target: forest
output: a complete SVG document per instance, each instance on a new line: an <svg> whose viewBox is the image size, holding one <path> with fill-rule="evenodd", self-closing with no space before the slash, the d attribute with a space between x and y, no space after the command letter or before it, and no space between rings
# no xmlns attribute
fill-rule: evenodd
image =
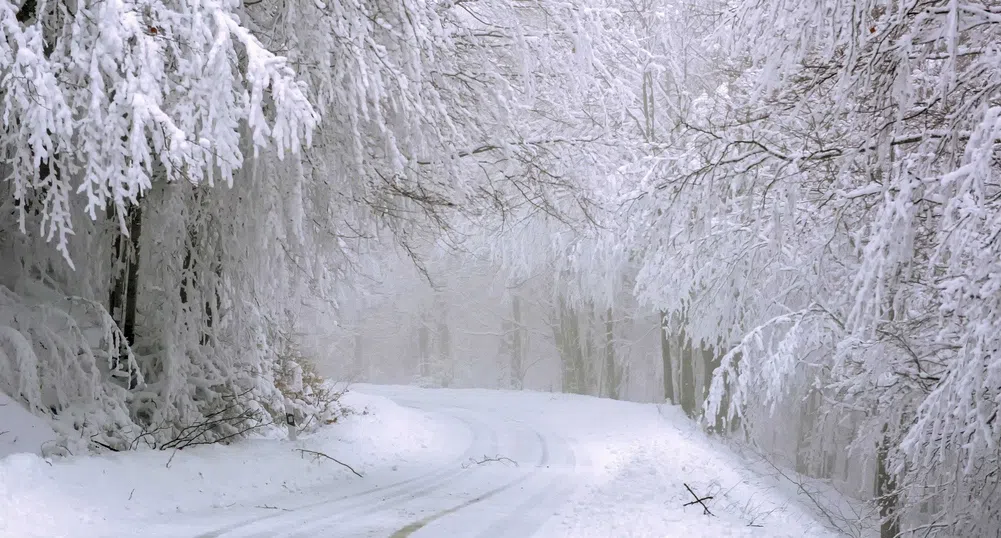
<svg viewBox="0 0 1001 538"><path fill-rule="evenodd" d="M981 0L0 0L0 391L52 422L69 453L235 439L291 410L319 424L333 405L322 379L543 391L675 404L707 431L751 447L783 466L870 502L881 536L993 536L1001 532L1001 422L1001 6ZM836 522L850 531L866 517L855 514Z"/></svg>

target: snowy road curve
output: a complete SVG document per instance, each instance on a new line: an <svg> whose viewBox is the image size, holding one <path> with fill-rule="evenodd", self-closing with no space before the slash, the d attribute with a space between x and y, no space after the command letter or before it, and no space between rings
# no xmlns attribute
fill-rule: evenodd
<svg viewBox="0 0 1001 538"><path fill-rule="evenodd" d="M319 492L319 500L230 524L209 532L197 534L198 538L333 537L386 537L465 536L486 538L529 536L557 511L573 490L575 477L575 455L565 440L497 411L453 406L452 402L387 394L400 404L455 422L468 430L468 445L460 455L417 474L383 484L384 473L369 474L343 494L344 484L338 483L326 492Z"/></svg>
<svg viewBox="0 0 1001 538"><path fill-rule="evenodd" d="M355 411L333 425L291 442L282 438L253 439L227 446L201 446L179 452L148 450L50 461L24 454L0 459L0 538L56 537L91 538L274 538L502 538L827 537L837 536L796 487L774 476L769 468L706 435L676 408L553 393L360 385L343 397L343 403ZM829 498L842 514L857 510L821 483L811 489L812 499ZM712 518L693 505L689 488L711 498ZM321 452L354 466L362 478L330 460L300 450Z"/></svg>

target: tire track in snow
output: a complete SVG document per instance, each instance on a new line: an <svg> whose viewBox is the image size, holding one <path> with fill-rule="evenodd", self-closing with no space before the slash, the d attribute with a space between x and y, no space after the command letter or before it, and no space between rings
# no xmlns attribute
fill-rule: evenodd
<svg viewBox="0 0 1001 538"><path fill-rule="evenodd" d="M450 486L454 480L467 472L460 463L479 454L495 450L498 444L497 432L485 422L451 414L449 415L466 423L474 433L474 439L462 457L442 466L436 471L423 476L420 481L407 483L405 487L397 487L387 493L387 488L381 488L375 493L385 493L379 499L359 499L352 497L341 503L329 503L323 506L324 511L333 510L333 513L303 522L284 533L276 532L272 529L267 532L252 535L253 538L271 538L277 536L293 538L312 538L316 536L315 532L332 524L350 517L358 517L386 511ZM458 410L468 413L468 410L456 408Z"/></svg>
<svg viewBox="0 0 1001 538"><path fill-rule="evenodd" d="M430 524L449 515L493 497L522 483L532 478L535 474L527 474L508 483L490 490L480 495L455 506L419 520L404 527L392 534L390 538L406 538ZM542 449L542 456L535 468L544 467L549 461L549 452L546 441L540 433L536 432Z"/></svg>
<svg viewBox="0 0 1001 538"><path fill-rule="evenodd" d="M530 536L552 517L554 512L571 494L577 488L574 483L565 483L567 477L564 473L539 471L533 476L545 478L537 487L537 492L519 504L505 516L491 524L488 528L476 535L477 538L490 538L505 536L522 538ZM572 470L576 468L576 456L565 439L559 438L554 442L546 442L552 448L556 448L562 453L557 462L562 459L564 464Z"/></svg>
<svg viewBox="0 0 1001 538"><path fill-rule="evenodd" d="M433 490L448 482L462 471L453 470L470 458L484 451L484 446L496 445L496 433L484 423L450 415L464 423L472 433L472 439L468 448L461 456L429 472L385 485L372 487L356 493L332 496L277 513L272 513L234 523L196 536L196 538L223 538L233 536L269 538L280 535L282 529L298 532L333 520L352 515L367 506L379 506L398 498ZM311 515L315 515L317 519L306 519ZM322 514L313 514L322 510ZM330 509L335 513L330 515Z"/></svg>

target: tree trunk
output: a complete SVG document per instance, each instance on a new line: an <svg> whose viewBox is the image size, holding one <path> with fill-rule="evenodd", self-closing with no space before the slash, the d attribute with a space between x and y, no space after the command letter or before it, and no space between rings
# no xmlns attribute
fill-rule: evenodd
<svg viewBox="0 0 1001 538"><path fill-rule="evenodd" d="M565 299L561 296L559 300L559 306L560 310L559 319L559 344L562 366L562 388L563 392L576 392L576 375L574 369L574 352L572 349L575 345L570 334L570 328L571 326L569 308L566 304Z"/></svg>
<svg viewBox="0 0 1001 538"><path fill-rule="evenodd" d="M108 307L108 312L119 328L124 327L123 316L122 300L125 294L125 276L126 270L123 237L120 231L113 240L112 251L112 282L109 296ZM115 220L115 214L113 208L108 207L108 216L109 220ZM184 292L184 288L182 285L181 292L181 297L183 303L186 299Z"/></svg>
<svg viewBox="0 0 1001 538"><path fill-rule="evenodd" d="M113 205L107 207L106 212L107 219L114 224L117 232L112 241L112 249L111 272L112 279L108 305L108 312L121 330L124 326L124 300L126 293L126 282L128 270L125 237L117 221L117 212Z"/></svg>
<svg viewBox="0 0 1001 538"><path fill-rule="evenodd" d="M566 302L565 298L559 297L559 334L557 338L557 343L560 350L562 364L563 392L582 394L586 393L586 374L584 366L585 359L580 334L579 317L577 311Z"/></svg>
<svg viewBox="0 0 1001 538"><path fill-rule="evenodd" d="M584 354L581 358L578 366L580 392L582 394L598 394L596 387L597 383L596 379L597 375L590 375L596 372L600 372L600 364L598 361L595 342L596 340L595 332L596 316L593 302L590 302L586 322L586 330L585 339L583 349Z"/></svg>
<svg viewBox="0 0 1001 538"><path fill-rule="evenodd" d="M887 460L891 441L888 434L888 425L884 424L882 430L882 438L877 446L875 495L879 508L881 524L880 529L880 538L896 538L900 533L900 526L897 517L897 505L898 501L896 489L896 481L887 468ZM886 309L889 321L893 322L895 318L895 311L891 303ZM895 297L892 292L888 297Z"/></svg>
<svg viewBox="0 0 1001 538"><path fill-rule="evenodd" d="M212 343L212 330L220 313L222 301L219 292L219 287L222 280L222 264L218 252L214 252L215 262L207 258L208 253L212 251L206 243L211 240L211 235L199 234L197 226L192 224L187 227L187 243L183 260L179 296L182 304L199 303L203 309L201 313L201 322L197 328L200 332L198 345L207 346ZM198 206L202 204L205 191L197 188L192 193L192 206ZM189 307L190 322L194 323L198 318L196 308ZM216 279L210 278L213 273Z"/></svg>
<svg viewBox="0 0 1001 538"><path fill-rule="evenodd" d="M425 316L422 314L419 321L418 334L419 358L419 373L421 377L425 378L430 375L430 332L426 322Z"/></svg>
<svg viewBox="0 0 1001 538"><path fill-rule="evenodd" d="M451 385L454 380L454 365L452 359L451 342L447 311L444 301L439 301L438 308L437 343L438 361L441 365L442 370L439 375L440 384L444 387Z"/></svg>
<svg viewBox="0 0 1001 538"><path fill-rule="evenodd" d="M694 354L692 344L688 339L685 331L682 329L679 339L679 345L681 364L681 402L682 410L691 418L695 418L696 414L696 393L694 367Z"/></svg>
<svg viewBox="0 0 1001 538"><path fill-rule="evenodd" d="M128 259L127 281L126 288L123 334L130 345L135 345L135 324L138 289L138 268L140 260L139 242L141 234L141 226L142 212L140 206L134 205L129 212L130 221L130 232L131 254Z"/></svg>
<svg viewBox="0 0 1001 538"><path fill-rule="evenodd" d="M620 377L615 358L614 345L614 330L613 311L610 306L606 311L605 328L605 380L606 386L605 395L612 399L619 399L620 383Z"/></svg>
<svg viewBox="0 0 1001 538"><path fill-rule="evenodd" d="M875 493L881 519L880 538L896 538L900 533L900 527L896 512L897 508L897 502L896 481L887 468L888 448L890 440L887 434L888 427L884 424L883 431L883 437L877 447L875 486Z"/></svg>
<svg viewBox="0 0 1001 538"><path fill-rule="evenodd" d="M562 299L560 299L560 306L555 308L551 321L551 325L553 333L554 341L560 361L561 387L561 392L567 392L568 382L569 381L568 372L567 347L565 341L563 329Z"/></svg>
<svg viewBox="0 0 1001 538"><path fill-rule="evenodd" d="M813 392L811 391L809 395L804 402L800 412L798 433L797 437L796 460L796 471L801 474L811 476L809 463L810 463L811 436L814 428L814 415L815 417Z"/></svg>
<svg viewBox="0 0 1001 538"><path fill-rule="evenodd" d="M210 292L210 298L205 301L206 322L205 326L206 330L202 333L201 345L210 345L212 336L211 331L220 314L222 302L221 297L219 292L222 281L222 264L217 251L216 253L212 271L215 276Z"/></svg>
<svg viewBox="0 0 1001 538"><path fill-rule="evenodd" d="M702 403L704 404L708 398L713 377L717 369L721 363L720 357L717 352L720 348L719 346L709 346L702 349L701 355L703 364L704 382Z"/></svg>
<svg viewBox="0 0 1001 538"><path fill-rule="evenodd" d="M125 215L128 237L119 230L113 241L112 284L109 296L108 311L122 333L124 340L119 350L119 356L113 359L112 370L120 373L112 375L123 378L128 375L128 386L130 390L136 388L138 383L138 372L128 370L127 374L121 372L124 365L120 357L127 356L127 347L135 345L135 326L138 284L139 242L141 234L141 209L137 206L132 206ZM112 206L107 211L108 220L116 220L117 214Z"/></svg>
<svg viewBox="0 0 1001 538"><path fill-rule="evenodd" d="M660 331L661 355L663 367L663 375L664 395L665 401L672 404L677 403L675 398L673 377L674 372L670 350L670 341L668 335L668 323L666 317L666 312L660 312Z"/></svg>
<svg viewBox="0 0 1001 538"><path fill-rule="evenodd" d="M365 375L364 352L364 339L360 325L355 328L353 352L353 358L355 374L359 377L360 380L364 380L367 376Z"/></svg>
<svg viewBox="0 0 1001 538"><path fill-rule="evenodd" d="M512 338L511 342L510 383L512 388L523 389L524 365L524 354L522 337L523 329L521 310L520 298L516 293L512 295L512 309L513 325L511 330Z"/></svg>
<svg viewBox="0 0 1001 538"><path fill-rule="evenodd" d="M570 386L570 392L578 394L584 394L584 388L582 367L583 359L583 351L580 336L579 316L576 310L572 307L568 307L564 318L566 325L566 332L564 337L565 343L568 347L570 374L571 379Z"/></svg>

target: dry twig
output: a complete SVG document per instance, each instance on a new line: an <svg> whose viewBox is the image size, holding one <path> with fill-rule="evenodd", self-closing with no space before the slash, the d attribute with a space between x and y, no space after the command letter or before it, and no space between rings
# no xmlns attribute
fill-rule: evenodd
<svg viewBox="0 0 1001 538"><path fill-rule="evenodd" d="M280 510L288 512L289 512L293 511L291 509L281 508L275 506L265 505L256 505L255 507L257 508L273 510Z"/></svg>
<svg viewBox="0 0 1001 538"><path fill-rule="evenodd" d="M699 497L686 482L682 485L684 485L689 492L695 499L694 501L685 504L682 506L687 506L697 504L699 504L703 507L705 515L714 516L707 506L704 501L713 499L713 496Z"/></svg>
<svg viewBox="0 0 1001 538"><path fill-rule="evenodd" d="M310 454L317 458L322 457L328 459L345 467L357 476L361 478L363 476L349 465L321 452L305 449L297 449L302 455Z"/></svg>
<svg viewBox="0 0 1001 538"><path fill-rule="evenodd" d="M490 458L484 455L483 460L477 461L473 458L471 458L461 466L465 469L469 467L473 465L473 464L480 465L491 462L502 462L500 463L508 462L512 464L516 467L518 467L518 463L515 461L509 458L501 456L497 456Z"/></svg>

